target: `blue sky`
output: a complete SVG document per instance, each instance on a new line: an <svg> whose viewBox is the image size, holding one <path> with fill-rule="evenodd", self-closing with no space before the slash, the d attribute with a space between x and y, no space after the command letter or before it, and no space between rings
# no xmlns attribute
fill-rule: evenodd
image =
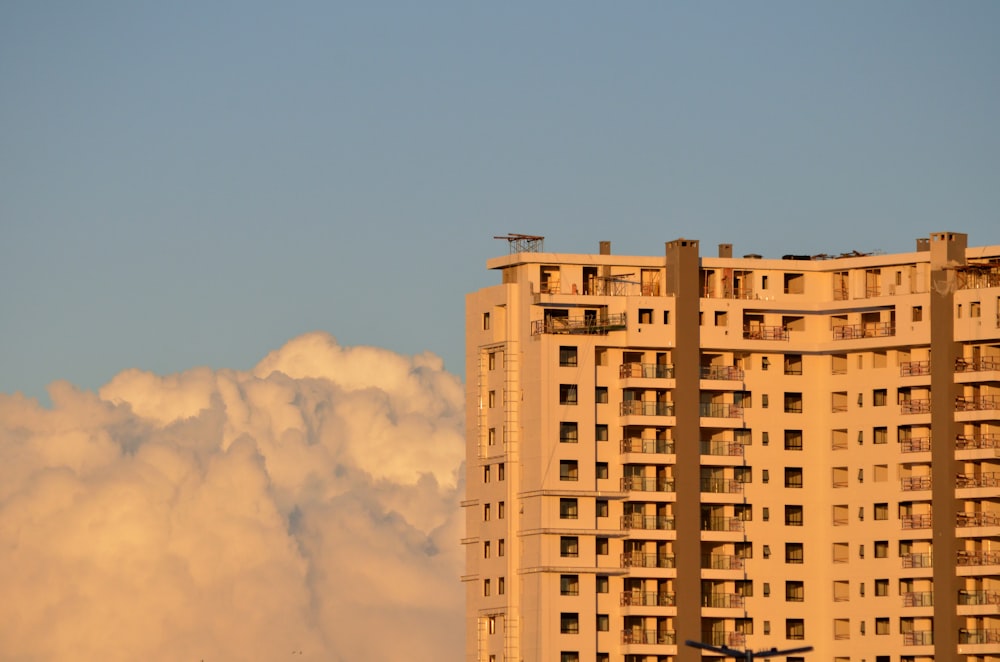
<svg viewBox="0 0 1000 662"><path fill-rule="evenodd" d="M737 255L913 249L914 239L939 230L968 231L972 245L1000 243L1000 38L1000 2L503 2L228 2L96 2L11 1L0 6L0 392L44 396L46 384L61 378L92 389L130 366L167 374L200 365L246 369L290 338L311 330L327 330L345 345L370 344L405 353L433 351L456 373L462 370L463 294L496 281L483 262L507 249L491 237L509 232L542 234L551 252L592 252L607 238L616 253L661 254L664 242L681 236L734 244Z"/></svg>

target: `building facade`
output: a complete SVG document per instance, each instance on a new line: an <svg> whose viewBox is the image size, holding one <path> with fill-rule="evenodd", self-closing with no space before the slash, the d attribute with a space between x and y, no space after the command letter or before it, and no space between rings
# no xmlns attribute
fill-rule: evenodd
<svg viewBox="0 0 1000 662"><path fill-rule="evenodd" d="M541 237L511 235L509 254L488 261L502 282L466 296L467 411L466 661L470 662L677 662L702 659L703 652L684 645L688 640L740 649L814 647L788 659L858 662L1000 662L1000 245L970 248L963 233L935 233L907 254L734 259L730 245L720 245L717 257L701 256L697 240L672 240L661 257L614 256L605 241L595 255L545 253Z"/></svg>

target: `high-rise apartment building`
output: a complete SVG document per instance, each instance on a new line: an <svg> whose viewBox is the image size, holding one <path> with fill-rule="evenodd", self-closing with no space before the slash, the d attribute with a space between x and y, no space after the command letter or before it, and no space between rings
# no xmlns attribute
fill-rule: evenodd
<svg viewBox="0 0 1000 662"><path fill-rule="evenodd" d="M969 247L963 233L935 233L909 253L735 258L730 245L719 246L718 256L702 256L697 240L671 240L660 257L615 256L605 241L597 254L545 253L539 236L509 235L510 251L486 265L500 272L500 284L467 295L467 414L466 661L471 662L677 662L703 659L687 640L742 649L815 647L786 659L831 662L997 662L1000 658L1000 246Z"/></svg>

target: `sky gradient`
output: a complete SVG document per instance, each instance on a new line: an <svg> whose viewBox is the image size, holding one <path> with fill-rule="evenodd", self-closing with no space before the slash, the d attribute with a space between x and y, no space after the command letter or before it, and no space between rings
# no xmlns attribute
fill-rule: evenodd
<svg viewBox="0 0 1000 662"><path fill-rule="evenodd" d="M710 253L719 242L732 242L737 255L911 250L916 237L943 230L968 231L972 245L1000 243L1000 83L1000 4L994 2L540 3L98 2L9 2L0 4L0 297L0 391L44 398L46 386L58 378L94 390L128 367L167 374L197 367L248 369L262 356L305 331L326 330L346 345L370 344L406 354L431 351L462 372L463 293L496 281L483 262L507 249L492 236L510 231L544 235L550 252L596 252L599 240L611 240L614 253L662 254L664 241L696 237Z"/></svg>

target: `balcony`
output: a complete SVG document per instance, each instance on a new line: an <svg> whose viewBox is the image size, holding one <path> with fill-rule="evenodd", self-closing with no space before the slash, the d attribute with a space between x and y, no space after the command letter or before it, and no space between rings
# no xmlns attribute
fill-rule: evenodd
<svg viewBox="0 0 1000 662"><path fill-rule="evenodd" d="M900 440L900 451L903 453L908 453L927 452L931 451L931 437L914 437Z"/></svg>
<svg viewBox="0 0 1000 662"><path fill-rule="evenodd" d="M986 512L963 512L957 514L956 521L956 526L960 528L971 527L991 527L1000 526L1000 513Z"/></svg>
<svg viewBox="0 0 1000 662"><path fill-rule="evenodd" d="M674 518L665 516L648 516L637 513L627 514L622 516L620 521L622 530L638 529L651 530L664 530L671 531L675 529L675 522Z"/></svg>
<svg viewBox="0 0 1000 662"><path fill-rule="evenodd" d="M701 641L715 646L741 647L745 646L745 636L743 632L729 631L720 631L708 630L702 632Z"/></svg>
<svg viewBox="0 0 1000 662"><path fill-rule="evenodd" d="M669 379L674 378L674 366L672 365L645 363L632 363L620 364L620 379L636 378L649 379Z"/></svg>
<svg viewBox="0 0 1000 662"><path fill-rule="evenodd" d="M901 478L901 484L900 486L902 491L919 491L932 489L932 481L931 476L910 476L908 477Z"/></svg>
<svg viewBox="0 0 1000 662"><path fill-rule="evenodd" d="M700 403L700 416L704 417L725 418L742 418L743 414L743 407L729 403Z"/></svg>
<svg viewBox="0 0 1000 662"><path fill-rule="evenodd" d="M995 487L1000 486L1000 473L994 472L987 472L979 474L957 474L956 479L956 487L960 489L965 488L972 488Z"/></svg>
<svg viewBox="0 0 1000 662"><path fill-rule="evenodd" d="M921 630L917 631L912 631L903 633L903 646L926 646L933 645L933 630Z"/></svg>
<svg viewBox="0 0 1000 662"><path fill-rule="evenodd" d="M661 554L638 552L626 552L621 555L620 559L622 568L629 568L633 567L644 568L664 568L671 569L676 567L676 562L674 554Z"/></svg>
<svg viewBox="0 0 1000 662"><path fill-rule="evenodd" d="M928 607L933 606L933 591L924 591L920 592L906 592L902 594L903 602L903 607Z"/></svg>
<svg viewBox="0 0 1000 662"><path fill-rule="evenodd" d="M667 607L676 606L676 597L675 593L663 592L624 591L620 595L620 606L648 606Z"/></svg>
<svg viewBox="0 0 1000 662"><path fill-rule="evenodd" d="M700 374L701 379L714 380L741 381L744 379L744 371L734 366L702 366Z"/></svg>
<svg viewBox="0 0 1000 662"><path fill-rule="evenodd" d="M963 629L959 630L958 644L995 644L1000 643L1000 629L996 628L984 629Z"/></svg>
<svg viewBox="0 0 1000 662"><path fill-rule="evenodd" d="M909 553L901 556L902 567L910 569L917 568L929 568L933 567L933 555L930 553Z"/></svg>
<svg viewBox="0 0 1000 662"><path fill-rule="evenodd" d="M832 332L832 336L834 340L843 340L873 338L884 337L890 337L895 335L895 329L894 324L887 322L877 322L879 323L857 324L846 324L833 327Z"/></svg>
<svg viewBox="0 0 1000 662"><path fill-rule="evenodd" d="M964 567L975 566L991 566L1000 565L1000 550L996 551L963 551L961 550L957 552L956 565Z"/></svg>
<svg viewBox="0 0 1000 662"><path fill-rule="evenodd" d="M659 477L632 476L622 477L620 483L621 491L632 491L655 492L671 493L675 491L675 483L673 478Z"/></svg>
<svg viewBox="0 0 1000 662"><path fill-rule="evenodd" d="M621 643L626 645L631 644L676 645L676 634L674 631L664 630L660 631L656 630L623 630L621 633Z"/></svg>
<svg viewBox="0 0 1000 662"><path fill-rule="evenodd" d="M975 359L956 358L954 370L956 373L969 372L994 371L1000 371L1000 359L993 357Z"/></svg>
<svg viewBox="0 0 1000 662"><path fill-rule="evenodd" d="M908 361L900 363L900 376L904 377L911 376L930 375L930 360L924 360L922 361Z"/></svg>
<svg viewBox="0 0 1000 662"><path fill-rule="evenodd" d="M702 594L702 607L709 608L742 608L744 605L744 598L738 594L720 593Z"/></svg>
<svg viewBox="0 0 1000 662"><path fill-rule="evenodd" d="M620 403L620 416L674 416L674 404L671 402L647 402L639 400L628 400Z"/></svg>
<svg viewBox="0 0 1000 662"><path fill-rule="evenodd" d="M984 590L959 590L957 605L968 606L1000 605L1000 592Z"/></svg>
<svg viewBox="0 0 1000 662"><path fill-rule="evenodd" d="M623 439L620 445L621 453L662 454L675 454L675 446L673 440L645 439Z"/></svg>
<svg viewBox="0 0 1000 662"><path fill-rule="evenodd" d="M901 517L901 529L929 529L933 527L932 514L923 514L919 515L910 515Z"/></svg>
<svg viewBox="0 0 1000 662"><path fill-rule="evenodd" d="M535 320L531 322L531 335L551 334L600 335L605 335L611 331L626 329L626 313L619 314L611 314L601 317L586 316L582 317L551 317L541 320Z"/></svg>
<svg viewBox="0 0 1000 662"><path fill-rule="evenodd" d="M704 493L733 494L742 493L744 489L744 483L735 479L721 478L702 478L700 482L700 491Z"/></svg>
<svg viewBox="0 0 1000 662"><path fill-rule="evenodd" d="M700 455L717 456L739 457L744 455L745 444L740 442L720 441L700 441Z"/></svg>
<svg viewBox="0 0 1000 662"><path fill-rule="evenodd" d="M701 558L701 569L724 570L742 570L744 567L744 560L736 555L726 554L703 554Z"/></svg>
<svg viewBox="0 0 1000 662"><path fill-rule="evenodd" d="M742 532L744 529L744 521L735 517L713 517L702 519L700 531L729 532Z"/></svg>
<svg viewBox="0 0 1000 662"><path fill-rule="evenodd" d="M743 338L751 340L770 340L785 341L789 340L790 336L788 329L783 326L746 326L743 330Z"/></svg>
<svg viewBox="0 0 1000 662"><path fill-rule="evenodd" d="M992 395L985 395L987 396L969 397L958 396L955 400L955 412L972 411L990 411L1000 409L1000 396Z"/></svg>
<svg viewBox="0 0 1000 662"><path fill-rule="evenodd" d="M984 434L960 435L956 435L956 450L964 450L995 449L1000 448L1000 434L996 433L982 433Z"/></svg>
<svg viewBox="0 0 1000 662"><path fill-rule="evenodd" d="M900 402L901 414L921 414L930 413L931 405L931 401L928 397L927 399L908 399Z"/></svg>

